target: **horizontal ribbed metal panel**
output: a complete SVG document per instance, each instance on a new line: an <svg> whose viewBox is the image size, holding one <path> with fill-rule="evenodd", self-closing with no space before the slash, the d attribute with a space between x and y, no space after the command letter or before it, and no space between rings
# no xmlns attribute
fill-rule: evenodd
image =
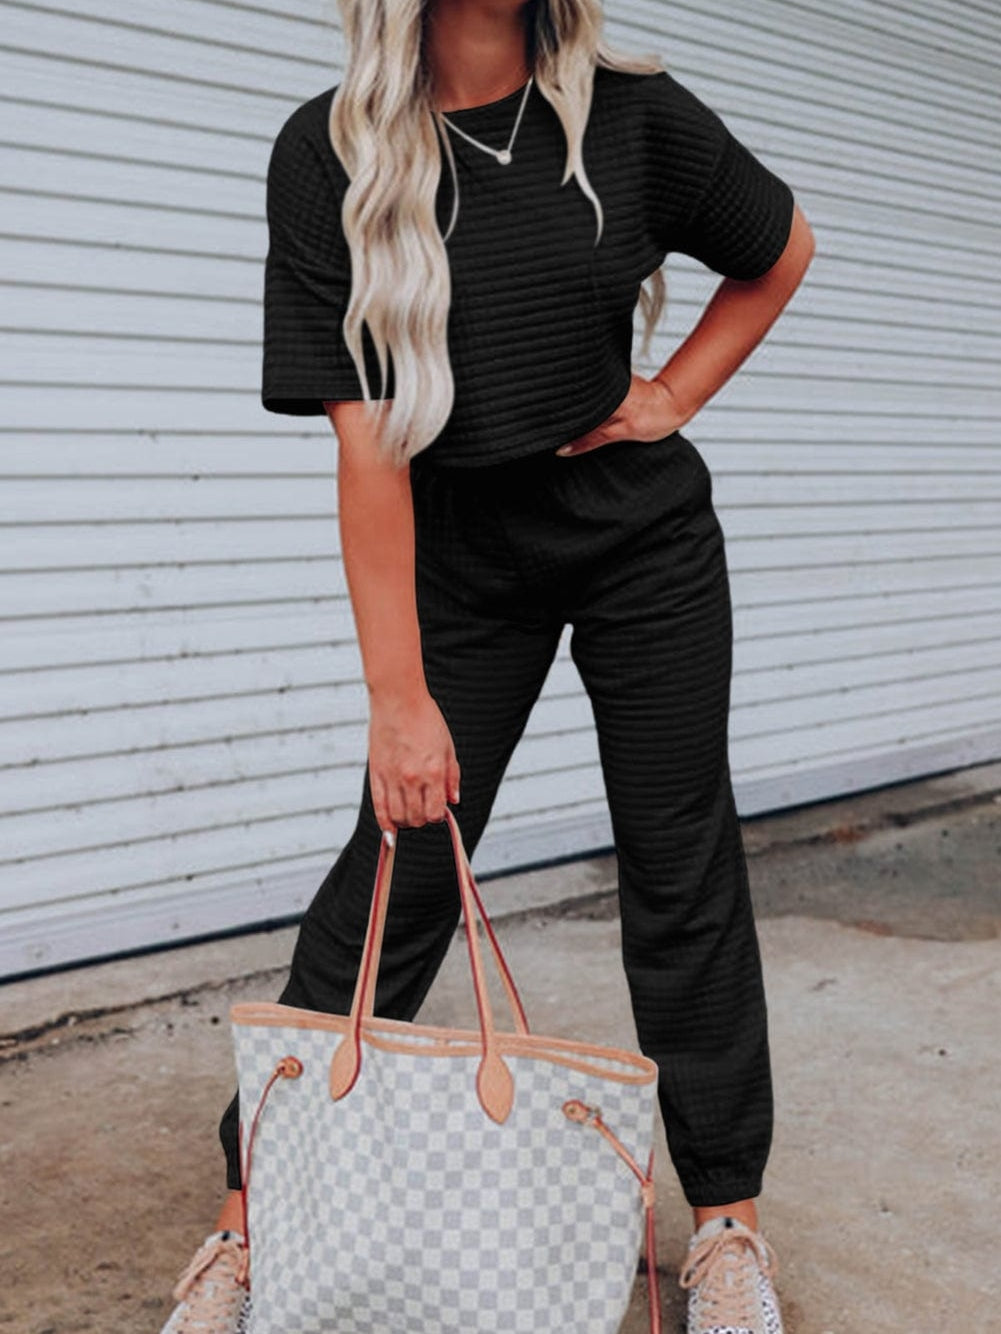
<svg viewBox="0 0 1001 1334"><path fill-rule="evenodd" d="M267 416L258 404L265 169L273 135L292 106L340 77L334 3L220 4L202 0L146 0L125 10L108 0L0 4L4 132L0 146L0 378L3 382L0 607L4 650L0 726L0 975L13 974L286 916L302 910L354 825L364 772L367 699L337 540L336 444L327 422ZM817 235L818 251L805 281L761 348L685 430L710 464L731 574L735 627L731 762L742 815L996 757L1001 753L1001 524L997 65L1001 20L977 5L754 2L740 8L626 0L609 9L609 38L624 48L654 51L792 186ZM612 844L590 709L564 638L473 861L481 873ZM645 373L658 369L693 324L718 279L683 256L668 261L669 310Z"/></svg>

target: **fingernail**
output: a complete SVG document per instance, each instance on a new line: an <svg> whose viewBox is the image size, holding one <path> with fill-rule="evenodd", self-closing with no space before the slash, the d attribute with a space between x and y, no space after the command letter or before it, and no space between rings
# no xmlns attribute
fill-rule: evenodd
<svg viewBox="0 0 1001 1334"><path fill-rule="evenodd" d="M391 848L395 847L395 837L392 831L388 830L384 830L384 837L389 847Z"/></svg>
<svg viewBox="0 0 1001 1334"><path fill-rule="evenodd" d="M565 456L570 455L574 453L573 449L567 446L558 448L555 452L559 455Z"/></svg>

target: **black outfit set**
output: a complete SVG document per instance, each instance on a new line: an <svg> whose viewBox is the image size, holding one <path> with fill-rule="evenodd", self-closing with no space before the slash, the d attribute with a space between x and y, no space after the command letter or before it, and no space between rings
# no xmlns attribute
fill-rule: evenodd
<svg viewBox="0 0 1001 1334"><path fill-rule="evenodd" d="M570 652L591 702L618 860L623 959L641 1050L660 1066L659 1096L672 1160L690 1205L715 1205L758 1195L772 1136L773 1101L761 963L728 759L732 615L723 533L713 509L711 473L695 446L677 430L654 442L619 440L567 459L554 450L606 420L630 390L634 314L641 282L674 250L691 255L721 275L748 281L765 273L783 252L792 221L792 190L737 139L716 113L666 71L641 76L598 67L583 148L584 165L603 209L603 235L595 247L597 213L574 176L561 188L566 153L562 124L533 81L506 166L449 129L460 181L458 221L446 245L453 279L448 342L456 388L454 409L440 436L410 462L416 532L416 594L426 681L449 726L461 770L461 800L452 807L472 857L509 761L550 668L565 624L571 624ZM330 88L296 108L277 134L268 169L262 402L270 412L321 416L324 401L365 397L340 331L352 275L339 209L349 180L327 137ZM461 910L445 822L401 828L374 1013L414 1019L450 944ZM328 1012L350 1011L381 841L366 769L357 824L304 914L281 1003ZM493 148L507 145L525 86L494 102L447 113L448 120ZM237 1095L219 1125L231 1189L240 1186ZM453 210L451 174L444 159L436 210L444 236ZM370 392L380 394L379 368L365 328Z"/></svg>

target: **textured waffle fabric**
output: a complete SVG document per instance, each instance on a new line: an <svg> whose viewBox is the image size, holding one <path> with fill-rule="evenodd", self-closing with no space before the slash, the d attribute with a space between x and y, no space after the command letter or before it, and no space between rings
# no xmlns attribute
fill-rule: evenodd
<svg viewBox="0 0 1001 1334"><path fill-rule="evenodd" d="M561 122L535 82L531 87L509 165L503 165L449 128L459 182L458 220L446 243L452 282L448 340L455 387L454 411L427 451L437 464L477 466L555 448L600 424L622 402L630 388L634 314L641 284L673 250L691 255L722 276L746 280L761 276L778 260L788 237L793 213L793 191L734 136L719 115L669 73L633 74L597 67L583 147L584 168L603 208L603 232L597 246L597 213L574 176L560 187L567 149ZM364 399L362 384L341 332L351 288L351 260L341 223L341 204L350 179L328 140L327 121L334 86L302 103L286 119L274 141L267 174L269 245L265 266L262 401L268 411L299 415L324 414L324 400ZM493 148L506 147L525 87L493 102L446 113L451 121ZM363 337L370 393L375 397L393 397L392 359L384 390L367 325ZM452 215L453 182L444 156L435 209L443 237Z"/></svg>

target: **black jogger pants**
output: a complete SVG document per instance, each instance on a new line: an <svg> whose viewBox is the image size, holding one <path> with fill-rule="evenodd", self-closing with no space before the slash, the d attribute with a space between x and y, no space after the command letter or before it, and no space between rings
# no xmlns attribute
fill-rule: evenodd
<svg viewBox="0 0 1001 1334"><path fill-rule="evenodd" d="M420 454L411 464L416 534L417 604L427 685L449 726L461 772L460 801L452 807L472 858L508 762L546 678L565 624L572 626L569 649L590 700L618 862L623 961L640 1047L660 1068L658 1091L670 1155L689 1205L721 1204L758 1195L772 1134L773 1103L763 976L727 753L733 619L723 534L714 510L710 470L689 440L676 431L656 442L614 441L573 458L546 452L481 467L449 469ZM413 1020L436 975L461 916L453 857L445 821L401 828L374 1010L381 1017ZM357 824L303 916L281 1002L328 1013L349 1013L367 923L380 840L366 768ZM219 1124L230 1188L240 1187L237 1094Z"/></svg>

